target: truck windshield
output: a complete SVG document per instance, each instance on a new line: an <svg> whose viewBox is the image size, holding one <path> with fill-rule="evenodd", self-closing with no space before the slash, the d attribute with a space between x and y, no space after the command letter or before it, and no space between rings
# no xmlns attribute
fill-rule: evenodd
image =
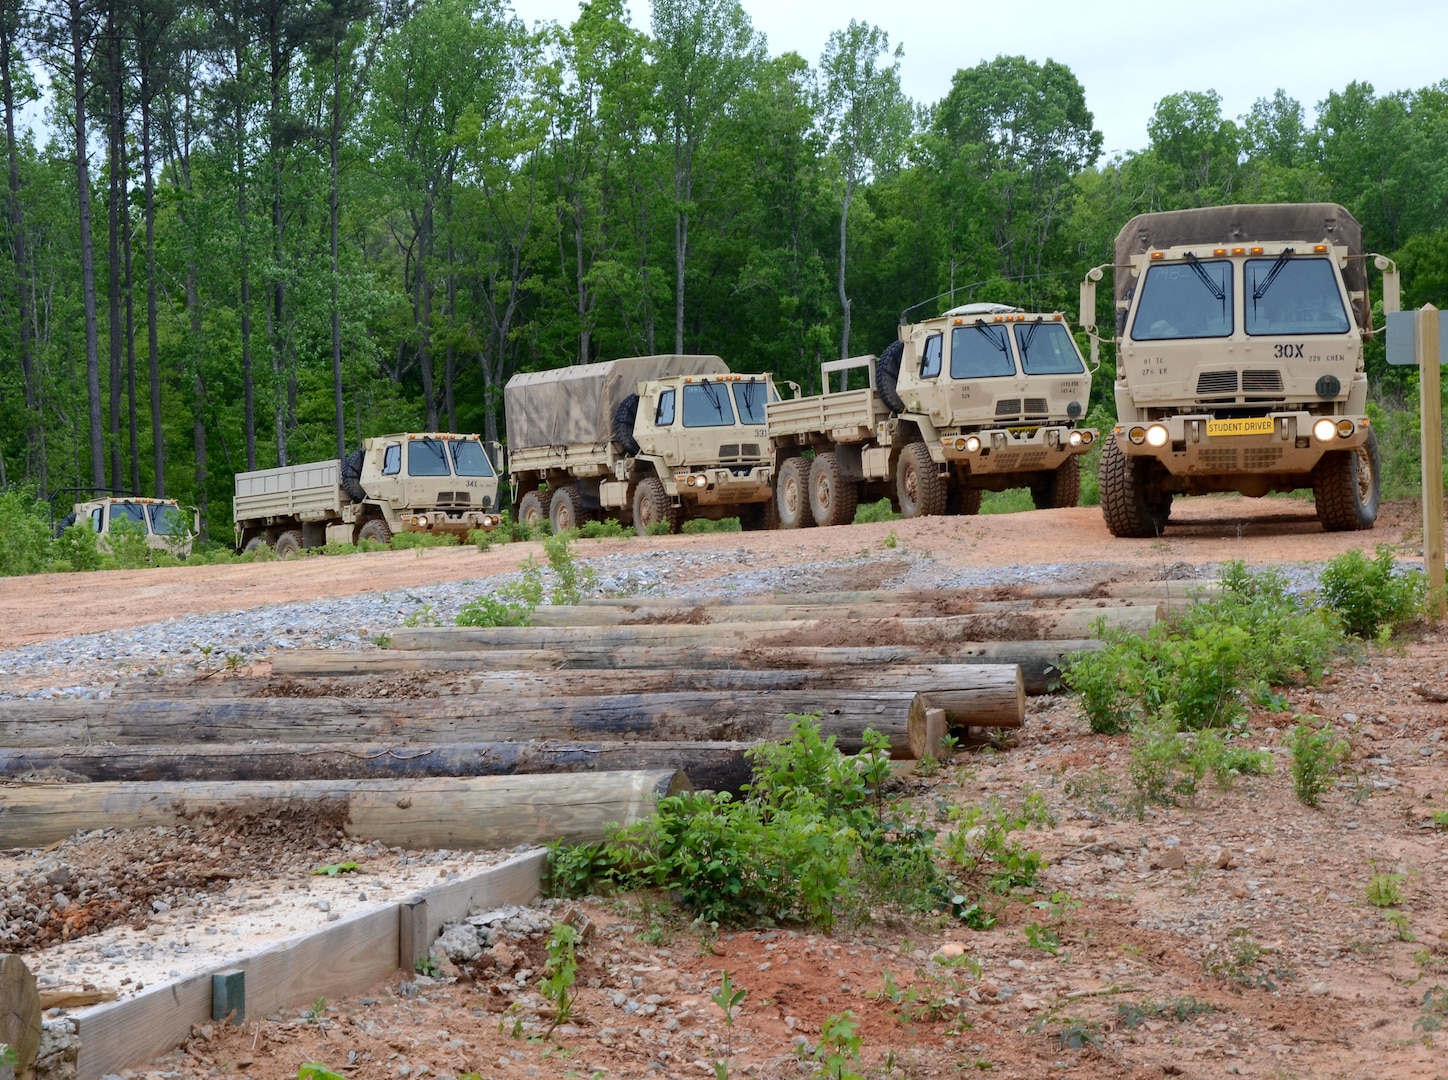
<svg viewBox="0 0 1448 1080"><path fill-rule="evenodd" d="M421 439L407 442L408 475L417 477L426 476L444 476L451 475L443 440L434 439Z"/></svg>
<svg viewBox="0 0 1448 1080"><path fill-rule="evenodd" d="M1249 259L1244 264L1244 319L1246 332L1250 335L1342 334L1350 328L1334 270L1326 258L1275 258Z"/></svg>
<svg viewBox="0 0 1448 1080"><path fill-rule="evenodd" d="M958 379L1016 375L1015 365L1010 352L1008 336L1004 326L978 324L953 328L952 332L950 370L951 378Z"/></svg>
<svg viewBox="0 0 1448 1080"><path fill-rule="evenodd" d="M454 468L457 475L487 477L495 476L495 472L487 455L479 442L471 440L451 442Z"/></svg>
<svg viewBox="0 0 1448 1080"><path fill-rule="evenodd" d="M1079 374L1086 370L1067 328L1061 323L1038 323L1012 325L1025 375Z"/></svg>
<svg viewBox="0 0 1448 1080"><path fill-rule="evenodd" d="M1203 262L1189 256L1185 263L1156 264L1148 267L1129 336L1135 341L1225 337L1233 333L1232 264L1223 260Z"/></svg>
<svg viewBox="0 0 1448 1080"><path fill-rule="evenodd" d="M768 394L767 384L763 380L733 383L734 394L741 423L748 424L761 425L765 423L765 406Z"/></svg>
<svg viewBox="0 0 1448 1080"><path fill-rule="evenodd" d="M685 428L698 427L728 426L735 423L734 414L730 401L727 384L705 381L698 383L686 383L683 388L683 424Z"/></svg>
<svg viewBox="0 0 1448 1080"><path fill-rule="evenodd" d="M131 522L141 526L143 530L147 527L145 504L125 502L113 502L111 506L110 523L112 527L123 521Z"/></svg>
<svg viewBox="0 0 1448 1080"><path fill-rule="evenodd" d="M149 507L151 523L151 532L162 535L171 535L189 532L189 524L177 505L169 504L154 504Z"/></svg>

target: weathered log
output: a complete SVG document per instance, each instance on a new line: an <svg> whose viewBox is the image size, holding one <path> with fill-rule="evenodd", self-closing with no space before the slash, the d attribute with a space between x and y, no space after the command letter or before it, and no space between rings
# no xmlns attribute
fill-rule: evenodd
<svg viewBox="0 0 1448 1080"><path fill-rule="evenodd" d="M933 645L896 645L865 647L768 647L743 649L707 646L609 646L542 649L408 650L292 650L272 654L272 675L304 677L373 677L387 673L532 670L683 668L693 671L758 667L767 669L848 666L876 669L898 664L977 663L1020 665L1027 694L1045 694L1058 688L1063 659L1073 653L1103 649L1106 644L1096 638L1058 641L962 642Z"/></svg>
<svg viewBox="0 0 1448 1080"><path fill-rule="evenodd" d="M352 837L412 848L503 848L563 839L574 843L601 839L609 823L631 824L650 814L658 798L689 788L685 775L670 769L582 774L395 780L320 780L295 782L10 784L0 787L0 848L53 844L79 831L119 827L174 826L199 819L209 821L275 816L308 811L325 816Z"/></svg>
<svg viewBox="0 0 1448 1080"><path fill-rule="evenodd" d="M973 602L985 599L984 594L1010 594L1007 599L1047 600L1069 598L1168 599L1173 597L1196 594L1209 597L1221 591L1220 581L1212 579L1184 579L1138 582L1063 582L936 590L871 590L832 592L734 594L704 599L652 596L584 598L579 606L616 606L641 610L653 608L690 608L702 603L714 607L799 604L816 605L849 605L875 603L918 603L947 605L954 602Z"/></svg>
<svg viewBox="0 0 1448 1080"><path fill-rule="evenodd" d="M425 627L399 629L391 636L393 649L572 648L579 646L706 645L737 647L796 646L818 640L820 644L843 645L915 644L923 647L936 642L979 640L1054 640L1092 637L1099 622L1108 628L1143 634L1161 618L1158 605L1067 610L1009 612L927 618L842 620L826 619L748 623L674 624L607 627Z"/></svg>
<svg viewBox="0 0 1448 1080"><path fill-rule="evenodd" d="M835 736L842 750L857 750L867 726L887 736L897 754L908 754L908 717L915 691L858 688L496 699L462 697L409 699L291 698L229 698L176 700L0 702L0 745L19 748L110 743L125 745L245 742L249 740L322 743L409 742L503 742L535 739L604 740L748 741L784 737L792 726L791 715L819 714L824 732ZM996 685L952 694L953 725L1018 726L1024 714L1023 701Z"/></svg>
<svg viewBox="0 0 1448 1080"><path fill-rule="evenodd" d="M36 978L20 955L0 955L0 1047L7 1047L13 1056L9 1064L9 1073L23 1077L31 1074L42 1035L42 1007Z"/></svg>
<svg viewBox="0 0 1448 1080"><path fill-rule="evenodd" d="M528 742L419 744L361 743L348 745L308 743L239 743L172 745L42 747L30 749L0 749L0 777L14 779L32 777L93 782L129 781L262 781L430 777L473 777L549 773L629 771L667 769L686 773L694 787L735 791L750 778L745 751L758 743L732 742Z"/></svg>

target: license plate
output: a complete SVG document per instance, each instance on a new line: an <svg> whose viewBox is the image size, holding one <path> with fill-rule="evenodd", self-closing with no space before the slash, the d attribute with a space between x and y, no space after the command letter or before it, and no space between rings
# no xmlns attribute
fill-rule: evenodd
<svg viewBox="0 0 1448 1080"><path fill-rule="evenodd" d="M1241 436L1271 434L1275 428L1275 421L1269 417L1249 418L1208 420L1207 425L1207 433L1209 437L1232 436Z"/></svg>

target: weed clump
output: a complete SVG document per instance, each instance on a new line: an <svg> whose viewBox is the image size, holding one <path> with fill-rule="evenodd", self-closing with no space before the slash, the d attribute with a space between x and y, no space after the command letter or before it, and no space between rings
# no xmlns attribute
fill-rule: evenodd
<svg viewBox="0 0 1448 1080"><path fill-rule="evenodd" d="M1427 590L1425 574L1415 569L1398 571L1390 547L1380 546L1371 561L1359 550L1347 551L1330 561L1321 574L1321 595L1324 605L1337 615L1347 633L1366 639L1388 637L1422 613Z"/></svg>

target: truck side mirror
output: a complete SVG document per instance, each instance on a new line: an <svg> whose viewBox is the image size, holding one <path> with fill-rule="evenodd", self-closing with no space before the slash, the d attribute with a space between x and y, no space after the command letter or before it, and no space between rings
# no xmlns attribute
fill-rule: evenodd
<svg viewBox="0 0 1448 1080"><path fill-rule="evenodd" d="M1084 330L1091 332L1095 330L1097 325L1096 314L1096 283L1104 277L1101 267L1093 267L1087 274L1080 287L1080 311L1079 324Z"/></svg>
<svg viewBox="0 0 1448 1080"><path fill-rule="evenodd" d="M1393 260L1385 256L1379 255L1375 259L1375 265L1383 274L1383 300L1384 314L1399 312L1401 308L1400 279L1399 272Z"/></svg>

